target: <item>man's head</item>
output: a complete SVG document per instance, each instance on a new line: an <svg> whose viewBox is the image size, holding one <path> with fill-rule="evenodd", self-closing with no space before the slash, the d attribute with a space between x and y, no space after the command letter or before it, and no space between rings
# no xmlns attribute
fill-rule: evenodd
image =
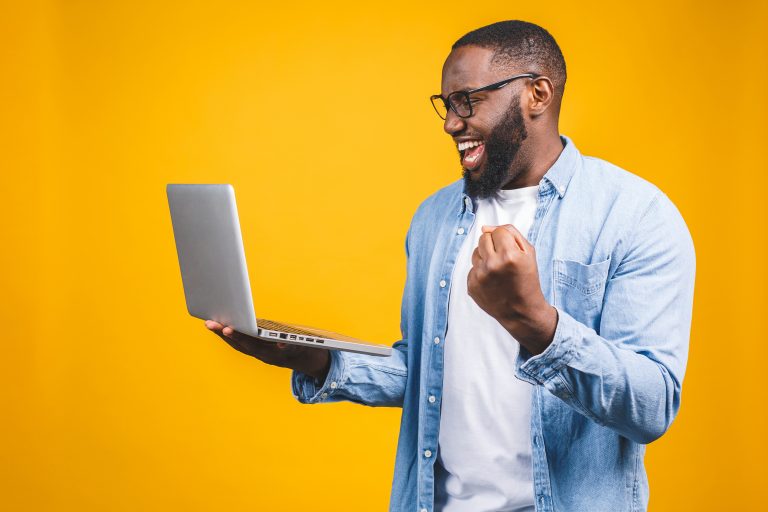
<svg viewBox="0 0 768 512"><path fill-rule="evenodd" d="M457 142L468 194L487 197L503 186L521 184L534 165L532 161L541 145L558 137L557 122L566 79L565 63L560 49L550 34L539 26L520 21L504 21L480 28L465 35L454 44L443 68L441 97L445 99L457 91L470 91L500 82L502 85L464 95L459 94L451 96L445 118L444 129ZM470 100L469 105L460 105L462 97ZM505 80L518 75L525 75L508 82ZM437 99L438 105L444 100Z"/></svg>

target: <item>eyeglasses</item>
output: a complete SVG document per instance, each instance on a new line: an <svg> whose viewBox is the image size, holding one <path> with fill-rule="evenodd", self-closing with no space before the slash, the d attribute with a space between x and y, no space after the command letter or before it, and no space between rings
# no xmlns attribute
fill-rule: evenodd
<svg viewBox="0 0 768 512"><path fill-rule="evenodd" d="M532 73L525 73L516 75L501 81L479 88L463 91L456 91L449 94L447 99L439 95L434 95L430 97L431 102L435 110L442 120L446 119L449 107L459 118L470 118L473 114L472 101L469 95L480 92L500 89L515 80L521 78L538 78L539 75Z"/></svg>

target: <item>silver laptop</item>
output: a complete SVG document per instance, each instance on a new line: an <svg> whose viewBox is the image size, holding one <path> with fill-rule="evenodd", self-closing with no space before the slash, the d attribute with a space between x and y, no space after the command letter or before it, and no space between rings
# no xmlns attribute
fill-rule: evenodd
<svg viewBox="0 0 768 512"><path fill-rule="evenodd" d="M236 205L234 190L231 185L202 185L168 184L167 191L175 240L188 312L194 317L213 320L241 332L264 340L342 350L379 356L391 356L391 347L369 343L347 336L320 329L256 318L254 309Z"/></svg>

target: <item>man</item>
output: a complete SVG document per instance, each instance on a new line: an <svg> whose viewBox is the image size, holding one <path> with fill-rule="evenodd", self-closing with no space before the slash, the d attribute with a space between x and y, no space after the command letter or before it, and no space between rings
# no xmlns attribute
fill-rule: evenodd
<svg viewBox="0 0 768 512"><path fill-rule="evenodd" d="M558 118L566 80L565 62L556 41L541 26L509 20L478 29L457 40L443 67L442 92L431 99L459 151L464 179L437 192L418 207L407 236L408 271L402 307L402 337L390 358L383 360L362 355L261 342L209 321L206 325L239 350L270 363L294 369L293 392L304 404L347 400L370 405L403 406L403 411L390 508L396 511L635 511L647 508L648 486L643 464L644 446L665 433L678 411L690 329L695 260L692 242L683 220L669 199L652 185L604 161L582 156L570 140L559 135Z"/></svg>

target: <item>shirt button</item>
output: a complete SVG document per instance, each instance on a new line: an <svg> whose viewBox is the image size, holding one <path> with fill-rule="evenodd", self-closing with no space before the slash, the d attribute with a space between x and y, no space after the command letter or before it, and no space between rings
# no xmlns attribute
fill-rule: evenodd
<svg viewBox="0 0 768 512"><path fill-rule="evenodd" d="M338 385L336 384L338 383L334 381L330 383L330 388L332 389L336 389Z"/></svg>
<svg viewBox="0 0 768 512"><path fill-rule="evenodd" d="M432 456L432 452L430 450L426 450L424 451L424 455L426 458L430 458Z"/></svg>
<svg viewBox="0 0 768 512"><path fill-rule="evenodd" d="M434 344L438 345L440 343L440 339L439 337L435 337L433 341L434 341Z"/></svg>
<svg viewBox="0 0 768 512"><path fill-rule="evenodd" d="M464 228L460 228L457 230L457 234L459 235L463 235L465 232Z"/></svg>
<svg viewBox="0 0 768 512"><path fill-rule="evenodd" d="M439 283L439 286L442 288L444 288L446 285L447 284L445 280L441 280Z"/></svg>
<svg viewBox="0 0 768 512"><path fill-rule="evenodd" d="M428 401L431 403L435 403L436 399L436 397L432 395L428 397Z"/></svg>
<svg viewBox="0 0 768 512"><path fill-rule="evenodd" d="M326 392L325 392L321 394L321 398L325 399L326 398L328 397L328 393Z"/></svg>

